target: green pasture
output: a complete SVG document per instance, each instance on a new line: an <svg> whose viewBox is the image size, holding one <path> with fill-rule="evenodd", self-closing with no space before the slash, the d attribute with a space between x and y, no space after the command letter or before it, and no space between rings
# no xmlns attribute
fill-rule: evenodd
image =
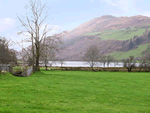
<svg viewBox="0 0 150 113"><path fill-rule="evenodd" d="M137 28L137 30L136 32L136 28L131 28L133 29L129 29L127 30L121 31L121 29L113 30L106 30L99 32L93 32L85 34L85 36L96 35L102 39L100 40L107 40L111 39L122 40L127 40L134 37L134 36L138 36L143 35L144 31L145 33L145 28Z"/></svg>
<svg viewBox="0 0 150 113"><path fill-rule="evenodd" d="M109 54L111 55L115 58L119 60L127 58L129 58L129 56L134 56L135 57L142 56L141 52L142 53L145 49L146 50L149 45L150 45L148 42L147 44L139 45L138 48L137 48L133 50L131 50L127 52L114 52Z"/></svg>
<svg viewBox="0 0 150 113"><path fill-rule="evenodd" d="M150 113L150 73L138 73L134 72L130 73L126 72L100 72L78 71L46 71L42 70L44 71L34 73L29 77L16 77L9 74L2 76L0 74L0 113Z"/></svg>

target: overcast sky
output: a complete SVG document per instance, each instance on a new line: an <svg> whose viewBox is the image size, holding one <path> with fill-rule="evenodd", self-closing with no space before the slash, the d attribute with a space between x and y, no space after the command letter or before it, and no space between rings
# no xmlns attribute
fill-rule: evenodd
<svg viewBox="0 0 150 113"><path fill-rule="evenodd" d="M150 16L150 7L149 9L150 0L47 0L48 3L47 6L52 8L49 11L49 17L47 21L45 22L47 23L51 26L53 26L59 30L55 31L54 31L49 34L51 34L67 30L71 30L85 22L90 20L96 17L100 17L103 15L113 15L118 17L123 16L128 16L141 15ZM24 7L28 2L28 0L0 0L0 36L5 37L9 39L10 38L15 41L19 41L25 37L21 36L18 36L17 33L19 30L18 28L21 24L17 18L17 14L21 16L25 16L26 10ZM45 4L46 0L41 0L43 4L44 2ZM18 46L16 46L15 49L18 49Z"/></svg>

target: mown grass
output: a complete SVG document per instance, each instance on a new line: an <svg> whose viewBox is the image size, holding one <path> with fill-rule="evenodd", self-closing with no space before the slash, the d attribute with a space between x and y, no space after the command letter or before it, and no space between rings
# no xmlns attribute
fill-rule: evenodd
<svg viewBox="0 0 150 113"><path fill-rule="evenodd" d="M37 72L33 74L29 77L16 77L9 74L6 76L0 76L0 113L60 113L150 113L150 73L138 73L116 72L97 72L75 71L40 71L42 72Z"/></svg>
<svg viewBox="0 0 150 113"><path fill-rule="evenodd" d="M149 45L150 45L148 42L147 44L139 45L137 49L131 50L127 52L114 52L110 53L110 55L119 60L127 58L129 58L129 56L134 56L135 57L142 56L141 52L142 53L145 49L146 50Z"/></svg>

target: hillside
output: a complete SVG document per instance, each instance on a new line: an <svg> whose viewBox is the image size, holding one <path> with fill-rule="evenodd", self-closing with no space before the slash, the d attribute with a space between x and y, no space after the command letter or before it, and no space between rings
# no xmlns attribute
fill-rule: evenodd
<svg viewBox="0 0 150 113"><path fill-rule="evenodd" d="M95 32L107 30L121 29L129 27L134 27L144 25L150 24L150 18L145 16L139 16L141 15L130 17L115 17L110 15L106 15L104 16L95 18L89 21L84 23L72 30L70 32L68 35L65 36L68 38L73 38L90 32Z"/></svg>
<svg viewBox="0 0 150 113"><path fill-rule="evenodd" d="M130 17L115 17L110 15L106 15L104 16L95 18L89 21L84 23L76 28L68 32L64 37L64 42L61 48L60 52L57 56L57 58L60 58L60 56L66 60L82 60L82 58L86 49L91 45L96 44L100 49L102 54L110 54L114 56L116 56L113 54L120 54L117 52L121 52L125 53L138 48L138 46L145 44L150 42L147 38L150 28L150 18L145 16L139 16L141 15ZM129 39L132 39L130 38L134 38L133 43L134 43L134 47L132 49L128 47L129 45ZM136 40L141 40L140 44L136 44ZM127 58L129 54L124 56L127 56L125 57L122 56L122 58ZM119 60L120 58L115 57Z"/></svg>

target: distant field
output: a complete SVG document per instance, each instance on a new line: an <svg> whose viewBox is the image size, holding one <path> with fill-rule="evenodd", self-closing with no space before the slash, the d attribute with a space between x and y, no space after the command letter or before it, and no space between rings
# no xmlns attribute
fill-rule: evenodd
<svg viewBox="0 0 150 113"><path fill-rule="evenodd" d="M109 54L111 55L115 58L119 60L122 59L130 57L128 56L133 56L138 57L136 56L141 56L141 52L147 49L148 45L150 45L150 44L145 44L138 46L138 48L133 50L131 50L127 52L114 52Z"/></svg>
<svg viewBox="0 0 150 113"><path fill-rule="evenodd" d="M29 77L17 77L10 75L4 76L0 76L0 113L149 113L150 111L150 73L138 73L132 72L134 73L122 72L106 72L72 71L40 71L42 72L37 72L33 74Z"/></svg>
<svg viewBox="0 0 150 113"><path fill-rule="evenodd" d="M136 28L131 28L133 29L129 29L127 30L121 31L121 29L117 30L107 30L100 32L96 32L84 34L87 36L92 35L96 35L102 39L103 40L115 39L118 40L127 40L134 37L134 36L138 36L143 35L144 31L145 33L145 28L137 28L137 32L136 30L135 32Z"/></svg>

